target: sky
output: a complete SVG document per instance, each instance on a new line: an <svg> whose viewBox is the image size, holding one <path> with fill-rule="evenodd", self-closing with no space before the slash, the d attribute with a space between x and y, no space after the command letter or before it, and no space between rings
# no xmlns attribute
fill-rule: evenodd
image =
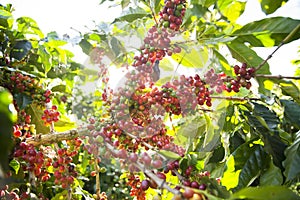
<svg viewBox="0 0 300 200"><path fill-rule="evenodd" d="M72 36L78 34L74 29L84 32L88 30L88 28L93 28L95 24L101 21L111 22L117 16L122 12L119 7L111 7L108 9L108 4L99 5L100 0L88 0L84 1L74 0L53 0L49 1L41 0L2 0L1 4L12 3L15 9L14 14L15 19L21 16L28 16L36 20L38 24L44 33L47 33L54 30L62 35L66 33ZM299 58L298 51L300 44L300 40L283 46L273 57L269 62L272 74L292 75L296 66L292 66L290 61ZM252 21L261 19L266 17L266 16L261 10L258 0L248 0L245 11L238 21L241 24L245 24ZM289 0L285 5L280 8L273 14L267 17L275 16L284 16L296 19L300 19L300 0ZM256 51L262 58L266 58L275 48L257 48ZM85 62L86 58L81 54L80 50L75 48L73 52L78 55L76 61L79 62Z"/></svg>

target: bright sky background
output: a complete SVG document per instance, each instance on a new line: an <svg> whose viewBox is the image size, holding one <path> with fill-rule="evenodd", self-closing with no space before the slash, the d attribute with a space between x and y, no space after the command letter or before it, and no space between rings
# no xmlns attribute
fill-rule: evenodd
<svg viewBox="0 0 300 200"><path fill-rule="evenodd" d="M97 23L101 21L112 21L114 17L119 15L121 11L120 8L114 7L108 9L107 5L99 5L100 0L88 0L84 1L74 0L53 0L49 1L41 0L2 0L1 4L12 3L15 8L14 17L16 18L22 16L28 16L36 20L38 24L44 33L47 33L54 30L61 34L67 33L72 36L78 34L71 27L77 30L87 31L87 27L94 28L94 21ZM295 68L296 67L291 65L291 60L299 58L297 51L300 44L300 39L290 44L284 45L274 56L269 62L273 74L292 75ZM266 17L264 13L261 10L258 0L248 0L245 11L241 18L238 21L241 25L252 21L261 19ZM282 7L270 16L285 16L300 20L300 0L289 0L287 4ZM257 52L262 58L266 58L271 53L274 48L264 49L262 50L257 48ZM86 58L81 56L77 57L76 61L85 62ZM78 53L78 49L75 49L75 54Z"/></svg>

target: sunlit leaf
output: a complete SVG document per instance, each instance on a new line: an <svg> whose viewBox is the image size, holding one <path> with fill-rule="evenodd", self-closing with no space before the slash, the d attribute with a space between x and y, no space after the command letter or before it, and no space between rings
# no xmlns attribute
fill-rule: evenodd
<svg viewBox="0 0 300 200"><path fill-rule="evenodd" d="M264 13L266 14L270 14L274 13L277 9L284 5L284 4L289 1L287 0L275 0L277 1L271 0L260 0L261 7Z"/></svg>
<svg viewBox="0 0 300 200"><path fill-rule="evenodd" d="M60 116L60 117L59 121L54 123L54 125L55 131L60 132L62 132L70 130L75 128L76 127L76 123L75 122L70 120L69 118L64 115Z"/></svg>
<svg viewBox="0 0 300 200"><path fill-rule="evenodd" d="M201 48L195 49L197 48L192 48L190 52L186 52L182 51L181 53L177 54L173 54L172 57L175 61L183 65L184 66L189 67L200 68L204 67L208 60L208 52L206 48Z"/></svg>
<svg viewBox="0 0 300 200"><path fill-rule="evenodd" d="M20 167L20 163L16 160L14 159L10 161L9 166L13 168L16 174L18 174Z"/></svg>
<svg viewBox="0 0 300 200"><path fill-rule="evenodd" d="M9 153L12 149L13 140L12 139L12 131L13 123L15 123L17 119L17 113L13 105L13 98L11 94L5 88L1 87L0 88L0 125L1 129L0 140L0 175L3 176L3 171L1 170L7 170L9 169L8 165L9 159Z"/></svg>
<svg viewBox="0 0 300 200"><path fill-rule="evenodd" d="M236 169L235 164L235 160L233 156L232 155L227 159L226 164L226 169L224 173L223 172L223 177L221 178L221 182L223 186L225 186L228 190L236 187L238 184L239 175L241 171L240 169Z"/></svg>
<svg viewBox="0 0 300 200"><path fill-rule="evenodd" d="M44 35L38 26L38 23L37 25L36 21L29 17L21 17L16 20L18 23L18 30L21 32L28 34L38 35L40 39L44 38Z"/></svg>
<svg viewBox="0 0 300 200"><path fill-rule="evenodd" d="M229 21L234 22L237 20L240 15L244 12L245 8L246 2L235 0L218 0L217 3L218 7L220 10L220 11Z"/></svg>
<svg viewBox="0 0 300 200"><path fill-rule="evenodd" d="M164 150L160 150L159 153L160 154L167 158L174 160L180 159L182 157L176 153L175 153L171 151Z"/></svg>
<svg viewBox="0 0 300 200"><path fill-rule="evenodd" d="M43 114L43 109L39 106L35 104L31 104L28 106L27 113L31 115L31 120L32 124L35 124L37 134L46 134L50 132L50 128L44 125L44 122L41 118Z"/></svg>
<svg viewBox="0 0 300 200"><path fill-rule="evenodd" d="M53 87L52 87L51 91L54 92L62 92L62 93L66 92L66 85L57 85Z"/></svg>
<svg viewBox="0 0 300 200"><path fill-rule="evenodd" d="M150 15L150 14L143 9L139 7L135 8L129 7L129 9L124 11L121 15L121 16L115 19L113 23L120 21L123 21L132 22L136 20Z"/></svg>
<svg viewBox="0 0 300 200"><path fill-rule="evenodd" d="M283 94L286 95L291 96L296 102L300 104L300 92L298 87L291 81L283 81L281 80L279 84Z"/></svg>
<svg viewBox="0 0 300 200"><path fill-rule="evenodd" d="M289 189L284 186L264 186L262 187L248 187L241 190L233 194L230 199L232 200L237 199L243 199L260 200L264 200L268 199L277 200L289 199L298 200L300 199L300 197L298 196Z"/></svg>
<svg viewBox="0 0 300 200"><path fill-rule="evenodd" d="M257 55L257 53L253 50L247 46L245 44L234 41L227 45L231 53L234 58L241 62L247 63L250 66L255 67L262 63L263 59ZM266 63L261 69L257 71L257 73L266 74L270 74L269 67L270 66Z"/></svg>
<svg viewBox="0 0 300 200"><path fill-rule="evenodd" d="M45 74L51 70L51 63L52 65L51 57L50 53L49 53L45 47L45 46L40 45L39 47L39 51L38 52L41 60L42 66L43 64L43 69Z"/></svg>
<svg viewBox="0 0 300 200"><path fill-rule="evenodd" d="M247 42L254 46L258 47L265 46L272 46L279 45L287 35L293 31L297 27L300 22L300 20L293 19L284 17L274 17L272 18L268 18L257 21L251 22L245 25L241 28L237 30L233 33L233 36L238 36L236 40L243 42ZM287 42L290 42L300 38L300 32L298 32Z"/></svg>
<svg viewBox="0 0 300 200"><path fill-rule="evenodd" d="M231 43L227 45L227 46L231 53L232 57L243 63L247 63L249 65L247 66L255 67L259 66L263 61L263 59L257 55L257 53L246 45L242 43L240 43L236 41L232 41ZM265 93L269 92L264 87L264 81L267 79L259 77L257 78L256 78L259 84L259 90L261 93ZM269 65L270 64L266 63L256 72L259 74L270 74Z"/></svg>
<svg viewBox="0 0 300 200"><path fill-rule="evenodd" d="M122 0L121 2L121 6L123 10L125 8L130 4L130 0Z"/></svg>
<svg viewBox="0 0 300 200"><path fill-rule="evenodd" d="M9 12L3 9L2 10L0 6L0 27L9 28L11 27L12 23L12 14Z"/></svg>

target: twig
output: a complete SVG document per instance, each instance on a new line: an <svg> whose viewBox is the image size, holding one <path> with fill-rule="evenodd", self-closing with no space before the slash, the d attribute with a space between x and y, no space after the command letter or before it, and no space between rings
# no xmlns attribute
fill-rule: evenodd
<svg viewBox="0 0 300 200"><path fill-rule="evenodd" d="M146 167L142 164L139 162L134 163L132 164L140 170L144 172L143 173L153 180L156 184L162 188L166 189L174 194L180 194L180 191L177 190L170 187L165 181L165 180L159 178L150 170L146 169ZM117 150L110 144L109 143L105 143L105 145L113 154L117 154Z"/></svg>
<svg viewBox="0 0 300 200"><path fill-rule="evenodd" d="M260 74L256 74L255 77L269 78L272 79L291 79L300 80L300 76L290 76L274 75L270 75Z"/></svg>
<svg viewBox="0 0 300 200"><path fill-rule="evenodd" d="M157 177L157 175L156 175L151 171L147 169L145 169L145 167L140 163L138 162L133 164L151 179L161 188L165 189L174 194L180 194L180 191L172 188L168 185L166 181Z"/></svg>
<svg viewBox="0 0 300 200"><path fill-rule="evenodd" d="M94 155L95 162L94 163L96 174L96 194L98 199L100 199L101 192L100 183L100 175L99 171L98 160L96 156Z"/></svg>
<svg viewBox="0 0 300 200"><path fill-rule="evenodd" d="M179 63L178 63L176 68L172 76L171 81L173 81L176 73L183 60L184 56L185 58L186 52L182 57Z"/></svg>
<svg viewBox="0 0 300 200"><path fill-rule="evenodd" d="M227 97L215 96L211 96L211 98L218 99L232 100L235 101L247 101L251 100L256 101L262 100L260 98L256 98L242 97Z"/></svg>
<svg viewBox="0 0 300 200"><path fill-rule="evenodd" d="M280 48L290 40L294 35L300 31L300 23L292 32L291 31L287 37L285 37L285 38L277 47L262 63L256 68L256 71L260 70L264 65L265 64L266 64L268 60L272 58L272 57L279 48Z"/></svg>
<svg viewBox="0 0 300 200"><path fill-rule="evenodd" d="M58 132L47 134L40 134L26 139L26 141L28 144L32 144L35 146L37 146L45 144L53 144L63 140L68 140L73 139L82 135L86 135L87 131L86 129L82 129L76 130L78 129L75 129L64 132Z"/></svg>

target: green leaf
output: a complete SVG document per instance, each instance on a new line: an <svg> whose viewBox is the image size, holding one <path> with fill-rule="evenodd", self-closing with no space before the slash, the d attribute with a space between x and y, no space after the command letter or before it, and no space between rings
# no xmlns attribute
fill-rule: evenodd
<svg viewBox="0 0 300 200"><path fill-rule="evenodd" d="M263 62L263 59L257 55L257 53L250 48L244 44L236 41L232 41L229 45L228 43L227 46L229 49L233 57L234 58L241 62L246 63L250 66L255 67L259 65ZM270 66L266 63L261 69L257 71L257 73L266 74L270 74L269 67Z"/></svg>
<svg viewBox="0 0 300 200"><path fill-rule="evenodd" d="M204 114L206 122L206 128L205 137L203 143L203 147L204 147L203 151L212 151L212 150L215 146L219 140L220 139L220 135L218 131L216 131L215 125L214 125L211 117L205 114Z"/></svg>
<svg viewBox="0 0 300 200"><path fill-rule="evenodd" d="M16 160L14 159L10 161L9 166L13 168L16 174L18 174L20 167L20 163Z"/></svg>
<svg viewBox="0 0 300 200"><path fill-rule="evenodd" d="M5 88L0 86L0 112L4 113L8 118L11 122L16 122L17 120L17 112L14 107L13 104L13 97L11 93L6 89ZM3 121L5 121L4 119Z"/></svg>
<svg viewBox="0 0 300 200"><path fill-rule="evenodd" d="M253 140L243 144L238 147L230 156L226 163L227 168L224 173L222 180L222 184L228 188L226 189L234 188L237 190L250 185L262 172L269 162L268 155L264 151L262 146L257 144L253 144Z"/></svg>
<svg viewBox="0 0 300 200"><path fill-rule="evenodd" d="M251 127L261 134L269 133L270 131L270 130L266 124L266 122L259 116L251 115L253 114L247 111L244 111L243 114L245 115L248 122Z"/></svg>
<svg viewBox="0 0 300 200"><path fill-rule="evenodd" d="M181 62L182 65L188 67L200 68L204 67L208 60L208 53L207 48L193 48L189 51L191 52L186 52L182 51L181 53L177 54L173 54L172 57L177 63Z"/></svg>
<svg viewBox="0 0 300 200"><path fill-rule="evenodd" d="M261 175L260 180L260 184L261 186L276 185L281 185L283 182L283 177L280 169L273 164L272 160L270 160L270 165L268 169Z"/></svg>
<svg viewBox="0 0 300 200"><path fill-rule="evenodd" d="M40 57L41 60L40 60L43 65L43 69L45 74L49 72L51 69L52 62L51 60L51 56L49 52L48 52L46 47L42 45L40 45L39 48L38 53Z"/></svg>
<svg viewBox="0 0 300 200"><path fill-rule="evenodd" d="M261 8L266 15L274 13L277 9L284 5L284 4L289 1L287 0L275 0L277 1L271 0L260 0Z"/></svg>
<svg viewBox="0 0 300 200"><path fill-rule="evenodd" d="M112 37L111 41L110 42L111 48L114 53L115 56L117 57L123 52L121 51L125 52L125 50L121 43L116 37Z"/></svg>
<svg viewBox="0 0 300 200"><path fill-rule="evenodd" d="M135 8L129 7L129 9L123 12L120 17L116 18L113 23L120 21L123 21L132 22L138 19L148 16L150 16L150 14L143 9L139 7Z"/></svg>
<svg viewBox="0 0 300 200"><path fill-rule="evenodd" d="M25 34L29 34L38 35L40 39L44 38L44 35L38 26L38 23L37 25L36 21L29 17L21 17L16 20L18 24L18 30L23 33Z"/></svg>
<svg viewBox="0 0 300 200"><path fill-rule="evenodd" d="M299 200L300 198L299 196L298 196L289 189L283 186L265 186L263 187L248 187L241 190L235 193L231 196L230 200L239 199L259 200L284 200L282 199L291 200Z"/></svg>
<svg viewBox="0 0 300 200"><path fill-rule="evenodd" d="M70 120L69 118L64 115L60 116L60 117L59 121L54 123L54 125L55 131L60 132L62 132L70 130L76 128L76 124L75 122Z"/></svg>
<svg viewBox="0 0 300 200"><path fill-rule="evenodd" d="M232 55L232 57L243 63L247 63L249 65L247 66L255 67L259 66L263 61L263 59L257 55L257 53L253 50L244 44L234 40L229 44L227 44L227 46ZM268 92L269 91L265 89L264 85L264 81L268 79L262 78L256 78L259 84L259 92L260 92L264 94ZM268 63L264 63L266 64L258 70L257 73L264 74L270 74L269 65Z"/></svg>
<svg viewBox="0 0 300 200"><path fill-rule="evenodd" d="M235 164L235 160L233 155L230 155L228 159L226 161L226 169L223 174L223 177L221 178L221 182L223 186L225 186L228 190L236 187L238 184L239 175L241 170L236 169Z"/></svg>
<svg viewBox="0 0 300 200"><path fill-rule="evenodd" d="M220 145L220 146L216 148L213 152L211 157L209 159L208 163L215 163L219 162L223 160L225 155L225 151L224 147Z"/></svg>
<svg viewBox="0 0 300 200"><path fill-rule="evenodd" d="M122 0L121 2L121 6L123 10L125 8L130 4L130 0Z"/></svg>
<svg viewBox="0 0 300 200"><path fill-rule="evenodd" d="M192 0L191 3L192 4L198 4L207 8L214 4L217 0Z"/></svg>
<svg viewBox="0 0 300 200"><path fill-rule="evenodd" d="M32 124L35 124L37 134L46 134L50 132L50 128L44 125L44 121L42 119L41 121L42 114L43 116L43 111L41 107L35 104L30 104L27 109L26 112L31 115L31 120Z"/></svg>
<svg viewBox="0 0 300 200"><path fill-rule="evenodd" d="M4 88L0 86L0 125L1 129L0 140L0 176L3 177L3 171L1 170L8 170L9 155L13 145L12 136L13 123L15 123L17 119L17 112L14 107L13 104L13 98L10 92Z"/></svg>
<svg viewBox="0 0 300 200"><path fill-rule="evenodd" d="M0 7L0 27L9 28L12 26L13 19L12 18L12 14L9 12L5 10Z"/></svg>
<svg viewBox="0 0 300 200"><path fill-rule="evenodd" d="M163 1L159 0L153 0L154 2L154 10L156 14L160 12L159 11L161 10L161 2Z"/></svg>
<svg viewBox="0 0 300 200"><path fill-rule="evenodd" d="M17 41L14 45L10 53L10 55L13 59L14 58L18 60L21 60L27 55L30 50L31 50L32 46L31 42L30 42L26 40L19 40L21 41Z"/></svg>
<svg viewBox="0 0 300 200"><path fill-rule="evenodd" d="M224 16L231 22L235 22L238 18L244 11L245 9L246 2L239 1L235 0L218 0L217 3L218 7L220 11L223 15Z"/></svg>
<svg viewBox="0 0 300 200"><path fill-rule="evenodd" d="M65 93L66 91L66 85L57 85L51 88L52 93L53 92L58 92Z"/></svg>
<svg viewBox="0 0 300 200"><path fill-rule="evenodd" d="M167 158L174 160L177 160L181 158L181 156L176 153L175 153L171 151L164 150L160 150L158 153L166 157Z"/></svg>
<svg viewBox="0 0 300 200"><path fill-rule="evenodd" d="M203 6L195 3L192 8L187 9L183 19L183 26L187 26L191 24L192 23L192 19L193 17L197 17L200 18L204 16L207 11L207 10L208 9Z"/></svg>
<svg viewBox="0 0 300 200"><path fill-rule="evenodd" d="M291 32L297 27L300 22L300 20L293 19L284 17L275 17L271 18L268 18L257 21L252 22L247 24L241 28L235 31L232 35L234 36L238 36L237 40L241 42L247 42L256 47L260 47L264 46L268 47L275 46L279 45L288 35ZM289 42L300 38L300 32L298 32L287 42Z"/></svg>
<svg viewBox="0 0 300 200"><path fill-rule="evenodd" d="M14 97L16 101L19 108L22 109L26 108L27 106L28 105L32 103L32 100L31 96L29 96L25 94L21 93L18 93L14 95Z"/></svg>
<svg viewBox="0 0 300 200"><path fill-rule="evenodd" d="M285 158L284 152L287 146L282 140L279 135L273 135L269 134L266 132L263 136L262 140L264 143L264 147L267 153L268 152L272 156L274 163L276 166L283 170L282 162L284 161L286 157Z"/></svg>
<svg viewBox="0 0 300 200"><path fill-rule="evenodd" d="M85 54L89 55L93 48L93 45L89 42L87 41L89 40L83 39L79 42L79 46L83 49L82 50Z"/></svg>
<svg viewBox="0 0 300 200"><path fill-rule="evenodd" d="M298 129L300 129L300 105L292 101L288 100L281 99L280 101L284 108L284 113L285 119L289 121L292 125Z"/></svg>
<svg viewBox="0 0 300 200"><path fill-rule="evenodd" d="M260 145L256 145L256 144L249 148L253 148L254 149L249 149L251 152L247 158L239 175L239 180L238 185L236 188L237 190L251 185L254 180L259 177L266 166L268 162L267 155L262 146Z"/></svg>
<svg viewBox="0 0 300 200"><path fill-rule="evenodd" d="M174 71L174 67L172 63L171 63L169 59L162 59L159 64L159 67L165 71Z"/></svg>
<svg viewBox="0 0 300 200"><path fill-rule="evenodd" d="M178 135L181 135L188 138L195 138L199 136L199 129L204 130L205 130L206 126L206 120L197 116L194 117L190 118L189 118L182 124L181 124L180 128L177 132ZM200 132L202 132L201 130Z"/></svg>
<svg viewBox="0 0 300 200"><path fill-rule="evenodd" d="M296 102L300 104L300 92L298 87L291 81L287 81L281 80L279 84L280 88L281 88L282 92L284 95L291 96Z"/></svg>
<svg viewBox="0 0 300 200"><path fill-rule="evenodd" d="M296 135L296 138L292 145L288 147L285 151L286 159L283 163L283 164L285 168L284 174L286 178L286 182L290 181L296 178L300 178L300 170L299 166L300 160L300 131L298 131Z"/></svg>
<svg viewBox="0 0 300 200"><path fill-rule="evenodd" d="M269 129L274 130L278 128L279 124L279 119L275 113L271 110L265 106L261 104L255 103L253 103L254 105L253 115L262 117L266 124Z"/></svg>

